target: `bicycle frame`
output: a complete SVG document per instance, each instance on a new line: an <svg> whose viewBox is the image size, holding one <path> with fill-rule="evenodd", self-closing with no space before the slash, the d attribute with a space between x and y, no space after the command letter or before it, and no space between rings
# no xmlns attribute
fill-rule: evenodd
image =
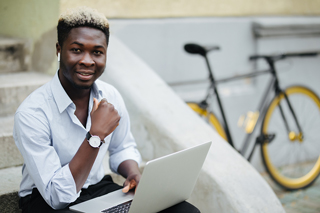
<svg viewBox="0 0 320 213"><path fill-rule="evenodd" d="M224 122L226 134L229 142L231 146L235 148L232 137L229 130L229 126L226 119L222 104L221 102L219 93L217 89L217 84L227 82L244 79L244 78L255 77L265 74L272 73L272 71L270 70L266 70L264 71L259 71L255 73L250 73L237 76L218 80L214 80L213 76L211 73L212 77L211 86L209 86L213 89L216 96L223 122ZM237 150L244 156L245 156L253 134L256 130L257 124L261 122L263 117L264 117L266 106L267 108L267 98L270 93L274 88L279 87L278 82L276 75L271 75L273 76L269 82L267 87L264 92L262 98L259 103L258 110L260 114L252 132L246 134L246 137L243 142L241 148L241 150ZM255 145L254 145L251 150L249 157L246 159L250 161Z"/></svg>
<svg viewBox="0 0 320 213"><path fill-rule="evenodd" d="M274 65L275 61L289 56L301 56L299 55L285 55L284 57L277 59L265 58L270 68L270 69L262 71L253 72L233 77L226 78L218 80L215 80L207 57L205 53L204 57L209 71L209 77L211 84L209 89L213 90L216 96L218 104L224 125L225 131L228 141L232 147L236 149L233 142L232 137L229 130L229 126L225 116L224 110L222 104L219 93L217 89L217 84L247 78L257 77L257 76L270 73L272 77L267 87L264 92L259 104L258 108L259 116L251 132L246 134L246 136L240 150L237 151L243 156L249 161L250 161L257 143L261 143L266 140L271 141L273 137L263 135L263 133L260 133L260 136L257 137L249 153L248 157L245 157L253 134L256 128L262 121L266 112L268 102L267 102L269 94L272 90L275 91L275 97L281 93L285 95L285 99L294 118L296 124L300 132L302 133L302 131L294 111L288 98L284 91L280 88L277 75L276 70ZM282 111L281 105L279 105L282 117L287 128L287 131L289 131L288 123ZM205 100L206 102L210 94L208 94ZM310 56L309 52L307 56Z"/></svg>

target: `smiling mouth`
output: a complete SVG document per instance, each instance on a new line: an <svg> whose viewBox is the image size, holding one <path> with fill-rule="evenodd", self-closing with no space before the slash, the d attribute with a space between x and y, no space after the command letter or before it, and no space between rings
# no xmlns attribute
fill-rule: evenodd
<svg viewBox="0 0 320 213"><path fill-rule="evenodd" d="M79 79L85 81L89 80L93 77L94 73L79 72L77 72L77 75Z"/></svg>
<svg viewBox="0 0 320 213"><path fill-rule="evenodd" d="M82 73L78 73L84 76L88 76L93 74Z"/></svg>

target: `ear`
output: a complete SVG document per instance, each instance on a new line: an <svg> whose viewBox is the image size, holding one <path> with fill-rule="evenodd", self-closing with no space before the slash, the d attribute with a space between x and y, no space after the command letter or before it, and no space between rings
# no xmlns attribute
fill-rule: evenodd
<svg viewBox="0 0 320 213"><path fill-rule="evenodd" d="M56 55L58 56L59 53L61 53L61 47L57 41L56 46Z"/></svg>

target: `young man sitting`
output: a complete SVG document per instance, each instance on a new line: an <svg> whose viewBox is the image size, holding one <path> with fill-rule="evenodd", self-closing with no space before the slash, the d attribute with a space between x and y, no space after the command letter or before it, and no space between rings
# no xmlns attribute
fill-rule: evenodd
<svg viewBox="0 0 320 213"><path fill-rule="evenodd" d="M103 168L103 158L108 151L110 158L110 167L112 171L121 175L125 178L123 191L127 192L138 185L141 175L139 171L139 165L141 158L130 130L130 123L129 116L122 98L118 91L113 86L98 80L106 68L107 52L109 37L109 25L107 19L101 14L89 8L79 8L61 15L57 26L58 38L56 49L60 66L52 80L32 93L21 105L15 114L14 139L24 159L22 171L23 176L19 191L21 212L70 212L68 206L123 188L114 183L109 175L105 176ZM196 208L185 201L164 211L169 212L199 212Z"/></svg>

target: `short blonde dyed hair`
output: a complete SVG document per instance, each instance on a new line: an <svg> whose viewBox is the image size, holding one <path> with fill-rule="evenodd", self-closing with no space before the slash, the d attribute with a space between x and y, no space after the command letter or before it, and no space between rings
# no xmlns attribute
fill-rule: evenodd
<svg viewBox="0 0 320 213"><path fill-rule="evenodd" d="M96 10L88 7L80 7L70 10L68 10L60 15L57 27L57 31L58 41L59 45L62 47L63 43L69 34L69 33L73 28L82 27L91 27L100 30L105 34L106 38L106 42L108 45L109 37L109 23L107 19L104 15L105 14L100 13Z"/></svg>

